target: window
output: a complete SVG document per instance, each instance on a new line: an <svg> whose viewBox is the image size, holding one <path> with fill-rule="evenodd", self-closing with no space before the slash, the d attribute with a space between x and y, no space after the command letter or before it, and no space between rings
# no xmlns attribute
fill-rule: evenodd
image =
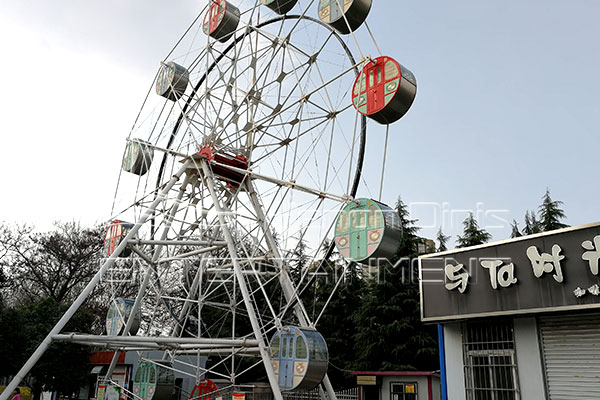
<svg viewBox="0 0 600 400"><path fill-rule="evenodd" d="M364 229L366 226L366 211L360 210L356 210L352 212L352 218L353 222L352 227L355 229Z"/></svg>
<svg viewBox="0 0 600 400"><path fill-rule="evenodd" d="M305 331L305 334L307 342L307 347L310 352L310 361L328 361L328 355L327 346L323 339L319 334L315 332Z"/></svg>
<svg viewBox="0 0 600 400"><path fill-rule="evenodd" d="M338 220L338 224L337 228L339 234L348 232L349 225L348 218L348 212L343 211L340 216Z"/></svg>
<svg viewBox="0 0 600 400"><path fill-rule="evenodd" d="M404 383L396 382L391 382L390 385L390 390L391 396L390 400L417 400L417 395L418 395L416 382L402 382Z"/></svg>
<svg viewBox="0 0 600 400"><path fill-rule="evenodd" d="M375 205L371 205L369 208L369 228L373 228L382 226L382 221L381 214L379 210Z"/></svg>
<svg viewBox="0 0 600 400"><path fill-rule="evenodd" d="M516 361L513 329L511 321L484 321L482 322L471 322L463 324L463 351L465 374L465 384L467 399L472 400L520 400L518 382Z"/></svg>
<svg viewBox="0 0 600 400"><path fill-rule="evenodd" d="M148 382L152 384L156 384L156 367L153 365L152 364L149 368L150 374L149 380Z"/></svg>
<svg viewBox="0 0 600 400"><path fill-rule="evenodd" d="M134 382L137 383L141 382L142 378L142 371L143 369L141 365L139 366L138 367L135 375Z"/></svg>
<svg viewBox="0 0 600 400"><path fill-rule="evenodd" d="M308 356L306 344L304 340L300 335L296 339L296 359L306 359Z"/></svg>
<svg viewBox="0 0 600 400"><path fill-rule="evenodd" d="M162 366L157 366L158 372L158 383L161 384L173 384L175 379L174 376L174 371L169 368Z"/></svg>
<svg viewBox="0 0 600 400"><path fill-rule="evenodd" d="M385 78L386 80L390 80L396 78L400 75L400 73L397 66L395 62L390 60L386 62L385 67Z"/></svg>
<svg viewBox="0 0 600 400"><path fill-rule="evenodd" d="M277 336L273 338L273 339L270 346L271 350L271 357L273 358L277 358L279 357L280 341L280 336Z"/></svg>

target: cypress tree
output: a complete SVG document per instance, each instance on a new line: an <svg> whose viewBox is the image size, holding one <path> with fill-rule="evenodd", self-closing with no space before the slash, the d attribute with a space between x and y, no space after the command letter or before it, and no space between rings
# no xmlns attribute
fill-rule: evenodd
<svg viewBox="0 0 600 400"><path fill-rule="evenodd" d="M439 245L437 249L438 252L442 252L447 250L447 246L446 245L447 241L450 237L443 234L441 227L439 228L436 238L439 243Z"/></svg>
<svg viewBox="0 0 600 400"><path fill-rule="evenodd" d="M488 242L491 238L491 234L484 230L479 228L478 224L474 217L473 213L469 213L469 215L463 222L464 228L462 236L458 236L458 248L467 247L482 244Z"/></svg>
<svg viewBox="0 0 600 400"><path fill-rule="evenodd" d="M564 203L561 201L551 199L548 187L542 199L543 203L538 207L540 219L539 224L542 232L549 231L569 227L560 221L566 217L564 211L559 207Z"/></svg>

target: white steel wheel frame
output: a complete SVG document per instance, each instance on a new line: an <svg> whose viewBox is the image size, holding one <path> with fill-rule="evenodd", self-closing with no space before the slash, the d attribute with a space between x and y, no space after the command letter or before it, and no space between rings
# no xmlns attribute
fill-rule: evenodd
<svg viewBox="0 0 600 400"><path fill-rule="evenodd" d="M366 130L365 117L358 117L351 105L350 92L359 66L343 40L326 24L305 15L277 16L265 8L253 7L242 13L255 23L241 22L237 33L225 45L202 37L208 43L194 54L185 53L184 60L195 56L189 66L191 86L178 102L162 102L169 109L151 110L157 118L141 118L131 135L152 142L158 155L149 173L139 179L133 207L125 211L138 216L153 198L148 188L164 180L185 156L193 155L202 146L213 145L216 152L245 156L250 162L251 175L237 188L214 176L203 158L196 157L186 179L156 214L152 222L140 235L155 240L205 242L204 246L160 246L152 243L136 245L136 254L154 261L154 276L150 278L140 305L146 318L143 327L144 334L176 336L255 337L238 319L248 316L248 307L253 308L262 338L266 340L281 326L290 323L312 327L311 318L321 314L308 315L297 298L307 276L296 289L288 277L290 266L309 263L321 257L320 250L339 208L352 199L360 176ZM225 356L216 368L206 367L215 375L234 380L242 373L236 363L236 357L261 352L256 346L251 349L205 349L196 353ZM249 287L249 300L240 294L240 284ZM306 245L305 254L298 251L300 242ZM119 297L118 285L111 293ZM150 135L140 135L149 127ZM232 244L225 239L228 230ZM198 376L207 371L197 368ZM237 263L241 273L235 273Z"/></svg>

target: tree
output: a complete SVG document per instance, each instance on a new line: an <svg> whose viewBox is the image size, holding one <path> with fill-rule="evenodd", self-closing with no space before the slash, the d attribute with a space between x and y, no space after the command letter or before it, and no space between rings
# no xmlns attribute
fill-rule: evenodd
<svg viewBox="0 0 600 400"><path fill-rule="evenodd" d="M438 249L437 250L438 252L442 252L447 250L447 246L446 245L447 241L450 237L443 234L441 227L440 228L437 234L436 238L439 243Z"/></svg>
<svg viewBox="0 0 600 400"><path fill-rule="evenodd" d="M0 343L3 343L0 347L0 377L5 377L13 375L21 366L25 358L26 339L28 332L24 328L26 325L23 319L23 313L16 309L9 307L2 307L0 304Z"/></svg>
<svg viewBox="0 0 600 400"><path fill-rule="evenodd" d="M491 234L484 230L485 229L480 229L478 224L474 217L473 213L469 213L469 215L463 222L464 228L462 236L458 236L458 247L460 248L472 246L482 244L488 242L491 238Z"/></svg>
<svg viewBox="0 0 600 400"><path fill-rule="evenodd" d="M418 220L411 219L408 211L408 207L399 196L394 207L400 219L400 223L402 228L402 241L396 253L396 257L416 256L418 252L418 244L421 240L417 235L419 228L415 225Z"/></svg>
<svg viewBox="0 0 600 400"><path fill-rule="evenodd" d="M39 233L26 226L11 227L0 224L0 267L11 284L1 289L4 302L0 304L0 361L0 376L14 375L34 351L63 314L84 285L88 283L102 259L102 227L85 228L76 223L56 223L53 231ZM24 380L32 388L34 400L39 399L42 391L56 391L66 397L76 394L87 381L91 348L61 342L51 345ZM101 333L106 309L95 305L93 314L84 304L67 325L63 331ZM96 290L101 293L102 288Z"/></svg>
<svg viewBox="0 0 600 400"><path fill-rule="evenodd" d="M509 237L514 238L521 237L522 235L520 231L519 230L517 221L513 219L513 221L511 225L512 230L511 232L511 236Z"/></svg>
<svg viewBox="0 0 600 400"><path fill-rule="evenodd" d="M31 227L19 226L12 229L6 226L1 226L0 245L0 253L5 254L0 260L0 265L5 271L9 279L19 283L18 287L12 287L9 294L12 298L28 302L41 298L49 297L60 303L71 301L89 281L95 273L102 258L103 227L85 228L74 222L66 223L56 222L54 231L35 233Z"/></svg>
<svg viewBox="0 0 600 400"><path fill-rule="evenodd" d="M352 316L361 306L365 294L366 280L362 278L362 268L355 263L348 263L335 249L330 255L319 262L322 272L326 272L328 276L321 275L316 278L313 284L314 288L302 299L311 316L311 320L315 321L336 285L337 281L341 279L341 283L318 322L318 330L325 338L329 351L329 360L330 366L328 374L332 382L343 387L352 385L356 380L344 371L353 369L356 356L356 349L360 344L355 343L355 336L357 328ZM329 243L323 243L323 253L327 256Z"/></svg>
<svg viewBox="0 0 600 400"><path fill-rule="evenodd" d="M540 223L537 219L535 213L532 211L526 211L525 218L525 227L523 228L523 232L525 235L529 235L539 233L541 232L541 228Z"/></svg>
<svg viewBox="0 0 600 400"><path fill-rule="evenodd" d="M569 227L560 221L566 217L564 211L559 207L564 203L561 201L556 201L551 199L548 187L542 199L542 203L538 208L540 220L540 228L542 232Z"/></svg>
<svg viewBox="0 0 600 400"><path fill-rule="evenodd" d="M420 317L418 274L414 261L417 257L418 229L415 225L416 220L411 219L406 205L399 198L395 207L402 224L402 243L392 260L392 265L384 266L385 270L380 272L380 280L371 279L366 282L361 302L351 317L355 327L354 340L354 356L349 364L353 370L435 370L439 368L437 354L437 335L434 326L421 324Z"/></svg>
<svg viewBox="0 0 600 400"><path fill-rule="evenodd" d="M92 352L90 347L61 342L55 342L47 350L31 371L26 380L28 384L32 389L33 400L40 400L42 391L55 391L67 397L72 397L78 393L80 388L87 383L90 357ZM67 306L59 303L51 297L47 297L20 308L18 311L21 315L21 321L23 325L21 331L26 333L23 357L18 364L18 368L24 363L26 359L38 346L66 310ZM68 332L77 332L86 331L94 320L94 315L83 306L71 319L63 331Z"/></svg>
<svg viewBox="0 0 600 400"><path fill-rule="evenodd" d="M8 377L14 375L33 352L66 310L68 306L60 304L52 298L49 297L16 307L7 307L0 309L0 361L0 377ZM32 388L33 400L40 399L42 391L55 391L67 397L71 397L78 393L79 389L87 383L91 348L64 342L53 342L26 377L23 383ZM86 307L82 307L69 322L65 328L65 332L86 331L95 317Z"/></svg>

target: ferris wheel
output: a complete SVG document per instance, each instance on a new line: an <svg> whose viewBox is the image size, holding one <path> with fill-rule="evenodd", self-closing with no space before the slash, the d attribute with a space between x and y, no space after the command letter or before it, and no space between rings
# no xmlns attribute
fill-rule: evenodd
<svg viewBox="0 0 600 400"><path fill-rule="evenodd" d="M69 335L69 341L107 347L121 351L138 350L144 362L194 376L198 384L207 375L239 383L250 370L263 370L277 400L283 391L310 389L322 384L322 392L336 398L327 376L327 347L317 328L324 309L307 311L301 298L321 260L336 247L345 260L359 262L394 253L400 240L398 216L377 200L357 197L365 166L367 132L385 132L387 145L387 127L407 113L416 95L416 80L410 70L381 53L367 22L372 7L371 0L210 0L161 64L128 138L113 207L113 217L105 238L106 263L72 307L76 309L97 284L104 285L110 308L107 318L107 336ZM144 359L146 350L164 350L161 360ZM367 157L385 163L385 146ZM51 340L63 340L61 321L49 336ZM131 396L151 400L151 394L137 392ZM123 279L124 267L129 268L133 280ZM194 361L182 361L182 356L190 356Z"/></svg>

